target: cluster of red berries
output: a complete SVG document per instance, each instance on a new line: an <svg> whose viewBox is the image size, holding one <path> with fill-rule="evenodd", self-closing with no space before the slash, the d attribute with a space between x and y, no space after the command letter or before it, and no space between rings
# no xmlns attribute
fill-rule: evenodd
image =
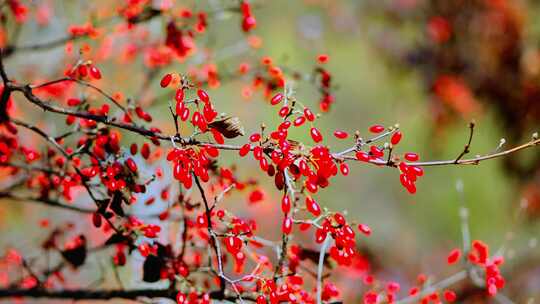
<svg viewBox="0 0 540 304"><path fill-rule="evenodd" d="M176 55L181 58L191 55L196 47L194 39L194 31L189 31L185 32L184 30L178 28L174 21L170 21L166 27L167 33L165 45L176 52Z"/></svg>
<svg viewBox="0 0 540 304"><path fill-rule="evenodd" d="M288 303L315 303L315 293L307 291L303 288L304 280L301 276L297 275L287 276L287 280L283 284L279 284L270 279L258 281L258 290L263 293L256 298L256 304L264 304L271 303L269 304ZM330 283L325 283L323 287L322 298L326 301L339 296L339 293L335 285Z"/></svg>
<svg viewBox="0 0 540 304"><path fill-rule="evenodd" d="M335 213L334 215L325 219L322 224L322 227L316 230L316 243L322 243L329 233L334 240L334 244L330 249L330 256L340 265L350 265L356 252L356 246L355 233L351 226L348 225L343 215L339 213Z"/></svg>
<svg viewBox="0 0 540 304"><path fill-rule="evenodd" d="M505 281L501 274L499 270L499 266L503 264L504 260L502 256L498 256L490 258L489 253L489 248L486 244L478 240L472 241L472 246L471 250L468 255L468 259L471 263L482 267L485 273L485 282L487 291L489 295L493 296L497 294L498 290L502 289L505 285Z"/></svg>
<svg viewBox="0 0 540 304"><path fill-rule="evenodd" d="M334 103L335 99L334 95L331 92L331 84L332 76L329 71L321 66L315 68L315 72L319 75L319 83L320 91L322 92L322 96L319 102L319 107L322 112L329 112L330 106ZM326 63L328 60L328 55L318 55L318 62L322 64Z"/></svg>
<svg viewBox="0 0 540 304"><path fill-rule="evenodd" d="M83 79L89 77L92 79L98 80L102 78L101 72L94 64L90 62L85 62L87 63L83 63L79 64L73 68L68 69L66 72L66 76L74 78L79 78Z"/></svg>
<svg viewBox="0 0 540 304"><path fill-rule="evenodd" d="M87 36L94 37L98 35L98 32L91 23L87 23L83 25L71 25L68 29L69 34L75 37L80 36Z"/></svg>
<svg viewBox="0 0 540 304"><path fill-rule="evenodd" d="M176 297L176 302L179 304L210 304L210 295L207 293L202 293L192 292L188 294L183 293L179 292Z"/></svg>

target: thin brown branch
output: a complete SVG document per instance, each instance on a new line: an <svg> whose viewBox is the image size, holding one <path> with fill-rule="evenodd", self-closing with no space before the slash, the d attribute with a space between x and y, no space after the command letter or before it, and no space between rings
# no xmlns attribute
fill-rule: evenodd
<svg viewBox="0 0 540 304"><path fill-rule="evenodd" d="M469 124L469 129L470 131L468 141L463 150L458 156L455 160L455 161L453 162L457 164L462 157L470 152L470 148L474 132L475 122L473 121L472 120Z"/></svg>
<svg viewBox="0 0 540 304"><path fill-rule="evenodd" d="M7 75L5 69L3 62L3 59L5 55L5 50L1 48L0 49L0 75L2 79L4 86L5 86L8 84L9 80Z"/></svg>
<svg viewBox="0 0 540 304"><path fill-rule="evenodd" d="M195 174L192 174L193 178L203 200L205 208L205 214L207 221L207 229L211 239L210 245L211 245L216 255L216 258L218 262L218 275L220 282L220 291L224 293L225 291L225 279L223 271L222 258L220 249L219 245L219 241L213 229L211 215L211 210L209 206L209 203L206 197L205 192L198 178Z"/></svg>
<svg viewBox="0 0 540 304"><path fill-rule="evenodd" d="M61 299L84 300L107 300L116 298L127 299L150 298L164 298L175 299L175 298L179 291L172 289L147 289L125 290L103 290L71 289L57 290L35 289L23 289L11 288L9 289L0 289L0 298L22 297L35 298ZM236 301L236 296L221 296L219 292L214 291L209 294L212 299L225 299L231 301ZM251 297L246 300L255 301Z"/></svg>
<svg viewBox="0 0 540 304"><path fill-rule="evenodd" d="M95 210L79 207L73 205L63 204L57 201L45 198L34 197L26 196L20 196L15 194L11 192L0 192L0 199L7 199L12 201L27 202L44 205L46 206L60 208L78 212L81 213L91 213L95 212Z"/></svg>
<svg viewBox="0 0 540 304"><path fill-rule="evenodd" d="M521 151L535 146L540 145L540 139L535 139L528 142L510 149L495 153L488 154L467 159L461 159L456 162L456 159L436 161L414 162L406 162L407 165L424 167L431 166L458 165L478 165L480 162L501 157ZM376 165L391 166L395 166L395 164L390 164L389 162L380 160L373 160L369 162ZM346 156L341 159L353 160L357 160L354 156Z"/></svg>
<svg viewBox="0 0 540 304"><path fill-rule="evenodd" d="M6 58L13 55L17 52L29 52L34 51L47 50L61 46L70 41L73 41L86 36L87 35L71 35L59 38L50 41L33 44L24 45L18 46L14 45L10 45L6 46L6 51L5 56Z"/></svg>
<svg viewBox="0 0 540 304"><path fill-rule="evenodd" d="M125 113L128 113L126 108L124 107L120 104L109 94L104 91L98 87L88 82L79 79L68 77L64 77L62 78L46 82L41 84L35 85L30 85L31 90L32 89L36 89L63 82L74 82L83 86L84 86L88 87L94 90L103 96L119 108Z"/></svg>
<svg viewBox="0 0 540 304"><path fill-rule="evenodd" d="M43 109L43 110L64 115L71 115L80 118L90 120L133 132L148 137L155 137L162 140L170 140L170 137L168 137L161 135L143 127L135 126L137 125L117 122L105 115L98 115L87 112L80 112L52 105L40 99L35 95L34 95L30 86L16 86L13 90L22 92L27 99L32 103Z"/></svg>
<svg viewBox="0 0 540 304"><path fill-rule="evenodd" d="M4 122L4 121L8 120L7 108L7 104L10 98L12 90L10 82L4 67L3 60L5 50L0 48L0 75L2 80L3 86L2 92L0 96L0 123Z"/></svg>

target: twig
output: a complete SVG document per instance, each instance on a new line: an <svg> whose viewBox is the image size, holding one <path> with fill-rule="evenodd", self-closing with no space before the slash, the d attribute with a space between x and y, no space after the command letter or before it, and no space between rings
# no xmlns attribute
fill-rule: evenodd
<svg viewBox="0 0 540 304"><path fill-rule="evenodd" d="M64 77L62 78L46 82L41 84L35 85L30 85L28 86L32 89L37 89L58 83L65 82L74 82L83 86L89 87L90 88L94 90L106 98L119 108L125 113L127 114L128 113L127 109L120 104L110 95L98 87L88 82L79 79L68 77Z"/></svg>
<svg viewBox="0 0 540 304"><path fill-rule="evenodd" d="M523 150L533 147L540 144L540 139L535 139L528 142L507 150L496 153L489 154L468 159L461 159L456 162L455 159L449 160L434 161L416 162L406 162L407 165L412 166L418 166L422 167L433 166L456 165L478 165L480 162L501 157ZM369 162L376 165L389 166L396 166L391 164L386 161L380 160L370 160ZM344 156L343 159L352 160L358 160L353 156Z"/></svg>
<svg viewBox="0 0 540 304"><path fill-rule="evenodd" d="M207 221L207 229L211 239L210 245L211 245L216 255L216 258L218 262L218 277L220 281L220 292L224 294L225 290L225 278L223 274L223 269L221 252L219 242L215 233L212 226L211 210L207 199L204 191L196 174L193 173L192 176L203 200L205 208L205 214Z"/></svg>
<svg viewBox="0 0 540 304"><path fill-rule="evenodd" d="M396 301L395 304L401 304L412 303L425 296L437 290L444 289L466 278L467 278L467 271L463 270L437 283L432 285L418 293L412 296L409 296L401 300Z"/></svg>
<svg viewBox="0 0 540 304"><path fill-rule="evenodd" d="M475 123L476 122L472 121L469 123L469 127L470 131L468 141L463 150L458 156L455 160L455 161L453 162L457 164L462 157L470 152L470 147L472 140L474 132Z"/></svg>
<svg viewBox="0 0 540 304"><path fill-rule="evenodd" d="M95 212L95 210L79 207L71 205L63 204L57 201L52 200L45 198L25 197L16 195L10 192L0 192L0 199L5 198L14 201L26 202L30 202L45 205L47 206L60 208L69 210L81 213L91 213Z"/></svg>
<svg viewBox="0 0 540 304"><path fill-rule="evenodd" d="M0 298L22 297L35 298L50 298L61 299L84 300L107 300L115 298L129 299L146 298L164 298L175 299L175 298L179 291L174 289L146 289L124 290L101 290L97 289L93 290L81 289L67 289L57 290L35 289L24 289L10 288L8 289L0 289ZM235 301L237 297L229 296L222 296L216 292L211 292L209 296L213 299L224 299L230 301Z"/></svg>

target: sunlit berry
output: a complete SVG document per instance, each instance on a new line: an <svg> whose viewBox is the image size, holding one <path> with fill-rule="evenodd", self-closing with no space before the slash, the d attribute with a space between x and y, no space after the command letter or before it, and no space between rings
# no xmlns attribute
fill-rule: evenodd
<svg viewBox="0 0 540 304"><path fill-rule="evenodd" d="M293 125L297 127L303 125L306 120L307 119L303 116L301 116L297 117L293 122Z"/></svg>
<svg viewBox="0 0 540 304"><path fill-rule="evenodd" d="M289 196L285 194L282 199L281 202L281 208L283 213L285 214L289 213L289 212L291 208L291 203L290 198Z"/></svg>
<svg viewBox="0 0 540 304"><path fill-rule="evenodd" d="M369 158L369 154L363 151L360 151L355 154L357 160L365 162L369 162L370 156Z"/></svg>
<svg viewBox="0 0 540 304"><path fill-rule="evenodd" d="M290 111L288 106L283 106L279 111L278 113L280 117L284 117L288 115Z"/></svg>
<svg viewBox="0 0 540 304"><path fill-rule="evenodd" d="M280 103L283 99L283 94L279 93L276 94L276 95L272 97L271 102L270 100L271 105L276 105Z"/></svg>
<svg viewBox="0 0 540 304"><path fill-rule="evenodd" d="M183 102L184 98L184 92L183 88L181 88L177 90L175 94L175 101L176 99L177 103L179 103ZM178 111L177 112L178 114Z"/></svg>
<svg viewBox="0 0 540 304"><path fill-rule="evenodd" d="M358 226L358 230L365 235L368 236L371 234L371 228L367 225L363 224L359 224Z"/></svg>
<svg viewBox="0 0 540 304"><path fill-rule="evenodd" d="M92 65L90 68L90 75L94 78L98 80L101 79L101 74L100 70L96 67Z"/></svg>
<svg viewBox="0 0 540 304"><path fill-rule="evenodd" d="M259 133L252 133L254 134L250 135L249 140L252 142L258 142L261 138L261 134Z"/></svg>
<svg viewBox="0 0 540 304"><path fill-rule="evenodd" d="M317 143L322 141L323 139L321 132L317 129L317 128L313 127L310 130L310 134L313 140L313 141Z"/></svg>
<svg viewBox="0 0 540 304"><path fill-rule="evenodd" d="M339 139L346 139L348 137L348 133L344 131L339 130L335 130L337 131L334 131L334 136Z"/></svg>
<svg viewBox="0 0 540 304"><path fill-rule="evenodd" d="M349 174L349 166L345 163L341 163L340 166L340 170L343 175L346 176Z"/></svg>
<svg viewBox="0 0 540 304"><path fill-rule="evenodd" d="M305 108L304 111L304 115L308 121L313 121L315 120L315 116L312 111L309 108Z"/></svg>
<svg viewBox="0 0 540 304"><path fill-rule="evenodd" d="M210 98L208 94L203 90L199 89L197 92L197 94L200 100L204 102L204 103L208 103L210 100Z"/></svg>
<svg viewBox="0 0 540 304"><path fill-rule="evenodd" d="M410 152L404 154L404 158L408 161L415 162L413 161L418 161L419 159L419 158L418 154Z"/></svg>
<svg viewBox="0 0 540 304"><path fill-rule="evenodd" d="M249 143L247 144L245 144L240 148L239 153L240 156L243 157L248 154L251 149L251 147Z"/></svg>
<svg viewBox="0 0 540 304"><path fill-rule="evenodd" d="M314 216L318 216L321 214L321 210L319 205L318 204L314 199L309 196L307 196L305 200L306 209Z"/></svg>
<svg viewBox="0 0 540 304"><path fill-rule="evenodd" d="M369 128L369 130L370 132L375 133L380 133L385 130L385 127L381 125L374 125Z"/></svg>
<svg viewBox="0 0 540 304"><path fill-rule="evenodd" d="M137 166L135 162L132 158L129 158L126 160L126 164L130 171L132 171L134 173L138 172L137 171Z"/></svg>
<svg viewBox="0 0 540 304"><path fill-rule="evenodd" d="M394 133L391 138L391 144L393 145L397 145L400 141L402 137L402 133L399 131L398 131Z"/></svg>
<svg viewBox="0 0 540 304"><path fill-rule="evenodd" d="M292 218L287 216L288 217L285 217L283 221L282 228L283 233L288 235L289 234L292 232L293 221Z"/></svg>

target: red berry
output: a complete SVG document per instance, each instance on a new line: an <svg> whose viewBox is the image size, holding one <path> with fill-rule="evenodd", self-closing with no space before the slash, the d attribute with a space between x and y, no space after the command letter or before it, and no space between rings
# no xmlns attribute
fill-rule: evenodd
<svg viewBox="0 0 540 304"><path fill-rule="evenodd" d="M165 74L161 80L160 82L160 86L163 88L167 87L170 83L172 79L172 75L170 74Z"/></svg>
<svg viewBox="0 0 540 304"><path fill-rule="evenodd" d="M256 26L256 20L252 15L248 15L243 19L242 26L243 31L248 32Z"/></svg>
<svg viewBox="0 0 540 304"><path fill-rule="evenodd" d="M314 200L309 196L307 196L305 200L306 207L309 212L314 216L318 216L321 214L321 210L320 207L316 201Z"/></svg>
<svg viewBox="0 0 540 304"><path fill-rule="evenodd" d="M95 212L92 215L92 219L93 225L97 228L101 227L102 222L101 215L99 213Z"/></svg>
<svg viewBox="0 0 540 304"><path fill-rule="evenodd" d="M309 121L313 121L315 120L315 116L312 111L308 108L305 108L304 110L304 114L307 120Z"/></svg>
<svg viewBox="0 0 540 304"><path fill-rule="evenodd" d="M409 166L409 172L413 172L415 174L413 175L419 176L423 176L424 172L422 168L417 166Z"/></svg>
<svg viewBox="0 0 540 304"><path fill-rule="evenodd" d="M326 54L322 54L318 55L317 59L319 63L323 64L327 62L328 62L329 58L330 57Z"/></svg>
<svg viewBox="0 0 540 304"><path fill-rule="evenodd" d="M177 105L181 104L180 110L181 110L179 114L177 111L177 113L182 121L186 121L189 118L190 112L189 108L184 105L184 103L177 103ZM178 111L178 106L177 109Z"/></svg>
<svg viewBox="0 0 540 304"><path fill-rule="evenodd" d="M356 158L360 161L369 162L370 156L369 158L369 154L363 151L360 151L356 153Z"/></svg>
<svg viewBox="0 0 540 304"><path fill-rule="evenodd" d="M375 133L380 133L385 130L385 127L381 125L374 125L369 128L369 130L370 132Z"/></svg>
<svg viewBox="0 0 540 304"><path fill-rule="evenodd" d="M175 100L178 102L176 103L181 103L184 99L184 92L182 88L181 88L177 90L175 96Z"/></svg>
<svg viewBox="0 0 540 304"><path fill-rule="evenodd" d="M148 159L150 155L150 147L148 143L144 143L141 149L141 154L144 159Z"/></svg>
<svg viewBox="0 0 540 304"><path fill-rule="evenodd" d="M256 299L256 304L266 304L267 302L264 296L263 295L259 295Z"/></svg>
<svg viewBox="0 0 540 304"><path fill-rule="evenodd" d="M249 138L250 141L253 142L258 142L261 138L261 134L257 133L253 133Z"/></svg>
<svg viewBox="0 0 540 304"><path fill-rule="evenodd" d="M348 137L348 133L344 131L339 130L335 130L337 131L334 131L334 136L339 139L344 139Z"/></svg>
<svg viewBox="0 0 540 304"><path fill-rule="evenodd" d="M130 152L132 155L136 155L138 151L138 147L136 143L132 143L130 147Z"/></svg>
<svg viewBox="0 0 540 304"><path fill-rule="evenodd" d="M101 79L101 75L100 70L96 67L92 65L90 68L90 74L93 78L97 79Z"/></svg>
<svg viewBox="0 0 540 304"><path fill-rule="evenodd" d="M186 304L188 301L188 299L186 295L181 292L179 292L176 297L176 300L177 304Z"/></svg>
<svg viewBox="0 0 540 304"><path fill-rule="evenodd" d="M345 163L341 163L340 166L340 170L343 175L346 176L349 174L349 166Z"/></svg>
<svg viewBox="0 0 540 304"><path fill-rule="evenodd" d="M399 131L398 131L392 135L391 140L391 144L393 145L397 145L400 141L402 137L402 133Z"/></svg>
<svg viewBox="0 0 540 304"><path fill-rule="evenodd" d="M204 103L208 103L210 99L208 94L203 90L198 89L197 94L200 100L204 102Z"/></svg>
<svg viewBox="0 0 540 304"><path fill-rule="evenodd" d="M137 166L135 162L132 158L129 158L126 160L126 164L130 171L132 171L134 173L138 172L137 171Z"/></svg>
<svg viewBox="0 0 540 304"><path fill-rule="evenodd" d="M298 117L294 120L293 125L297 127L302 125L302 123L303 125L306 119L304 116L299 116L301 117Z"/></svg>
<svg viewBox="0 0 540 304"><path fill-rule="evenodd" d="M286 214L290 211L291 207L291 203L290 198L288 195L284 195L281 202L281 208L284 214Z"/></svg>
<svg viewBox="0 0 540 304"><path fill-rule="evenodd" d="M371 234L371 228L367 225L363 224L359 224L358 226L358 230L365 235L368 236Z"/></svg>
<svg viewBox="0 0 540 304"><path fill-rule="evenodd" d="M452 264L456 263L460 258L461 256L461 252L460 250L456 248L451 251L447 258L447 263L451 265Z"/></svg>
<svg viewBox="0 0 540 304"><path fill-rule="evenodd" d="M292 218L287 216L287 217L284 218L282 226L282 230L284 234L290 234L292 230L293 222Z"/></svg>
<svg viewBox="0 0 540 304"><path fill-rule="evenodd" d="M85 65L81 65L78 67L78 71L80 75L81 76L83 77L87 76L88 72L87 71L87 66Z"/></svg>
<svg viewBox="0 0 540 304"><path fill-rule="evenodd" d="M230 236L232 237L226 237L225 240L225 246L228 252L232 254L234 254L238 253L241 249L243 245L243 243L241 239L235 236Z"/></svg>
<svg viewBox="0 0 540 304"><path fill-rule="evenodd" d="M405 153L404 158L407 160L412 162L420 160L419 159L419 158L418 154L409 152L410 153Z"/></svg>
<svg viewBox="0 0 540 304"><path fill-rule="evenodd" d="M67 100L68 107L69 106L76 106L80 104L81 102L81 100L75 98L71 98Z"/></svg>
<svg viewBox="0 0 540 304"><path fill-rule="evenodd" d="M374 157L378 158L383 156L384 154L383 150L379 148L378 147L373 145L374 146L370 146L370 152Z"/></svg>
<svg viewBox="0 0 540 304"><path fill-rule="evenodd" d="M450 290L446 290L445 292L444 290L444 297L447 302L454 302L457 298L457 297L456 293Z"/></svg>
<svg viewBox="0 0 540 304"><path fill-rule="evenodd" d="M322 141L323 139L322 135L318 129L314 127L312 127L310 131L311 136L313 140L317 143Z"/></svg>
<svg viewBox="0 0 540 304"><path fill-rule="evenodd" d="M279 111L278 113L280 117L284 117L288 115L289 113L289 108L287 106L283 106Z"/></svg>
<svg viewBox="0 0 540 304"><path fill-rule="evenodd" d="M278 93L276 95L272 97L271 102L270 100L271 105L275 105L279 104L282 100L284 96L282 95L284 94Z"/></svg>
<svg viewBox="0 0 540 304"><path fill-rule="evenodd" d="M248 154L251 149L251 145L248 143L246 144L245 144L240 148L239 153L240 156L243 157Z"/></svg>

